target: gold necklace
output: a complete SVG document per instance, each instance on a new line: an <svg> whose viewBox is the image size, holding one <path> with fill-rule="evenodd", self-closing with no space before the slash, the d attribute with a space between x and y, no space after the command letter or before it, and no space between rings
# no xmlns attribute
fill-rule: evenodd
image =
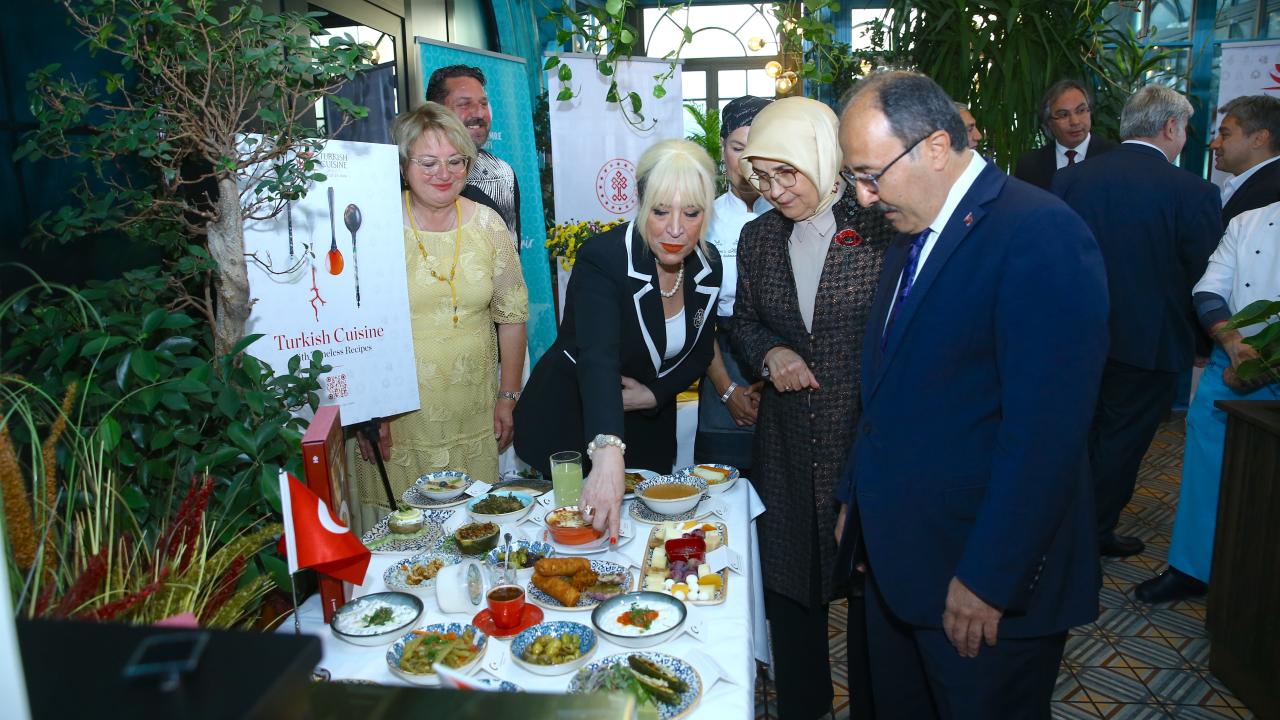
<svg viewBox="0 0 1280 720"><path fill-rule="evenodd" d="M451 291L453 310L452 320L454 328L459 326L458 306L458 300L455 282L457 268L459 260L461 243L461 219L460 202L455 198L455 212L456 216L455 229L455 250L451 269L447 278L437 274L434 270L429 268L429 273L437 280L448 284ZM416 221L410 201L409 191L405 191L404 196L406 209L417 246L425 262L429 264L429 257L418 235L419 231L416 225Z"/></svg>

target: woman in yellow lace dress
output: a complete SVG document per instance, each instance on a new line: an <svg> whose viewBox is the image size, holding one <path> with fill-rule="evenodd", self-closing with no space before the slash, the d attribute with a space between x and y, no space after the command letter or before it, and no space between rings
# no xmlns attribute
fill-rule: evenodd
<svg viewBox="0 0 1280 720"><path fill-rule="evenodd" d="M405 190L401 201L412 327L421 409L396 417L382 427L381 437L387 472L396 498L422 474L440 470L459 470L486 482L497 482L498 454L512 443L512 412L520 389L526 345L527 296L515 243L501 218L490 209L460 196L477 149L458 118L443 106L430 102L397 118L392 131L398 145ZM353 469L363 504L386 506L386 498L370 448L361 438L361 457ZM501 388L499 384L499 349L501 357Z"/></svg>

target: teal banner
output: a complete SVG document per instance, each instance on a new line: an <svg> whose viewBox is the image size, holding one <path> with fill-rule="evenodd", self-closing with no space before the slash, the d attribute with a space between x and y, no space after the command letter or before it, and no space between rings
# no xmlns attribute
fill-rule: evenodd
<svg viewBox="0 0 1280 720"><path fill-rule="evenodd" d="M459 63L479 68L485 75L492 116L491 131L486 149L512 166L520 189L521 262L529 295L530 317L527 327L530 358L534 364L554 341L557 331L549 261L545 245L546 235L538 160L532 126L533 119L528 70L525 59L419 38L424 84L436 68Z"/></svg>

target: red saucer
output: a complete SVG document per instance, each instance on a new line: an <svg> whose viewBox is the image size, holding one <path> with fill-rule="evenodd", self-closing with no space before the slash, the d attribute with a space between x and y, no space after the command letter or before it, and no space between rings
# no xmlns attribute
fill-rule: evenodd
<svg viewBox="0 0 1280 720"><path fill-rule="evenodd" d="M531 627L541 622L544 616L541 608L530 602L524 606L520 623L515 627L505 631L498 628L495 623L491 611L487 608L482 610L471 620L473 625L488 636L499 639L510 638Z"/></svg>

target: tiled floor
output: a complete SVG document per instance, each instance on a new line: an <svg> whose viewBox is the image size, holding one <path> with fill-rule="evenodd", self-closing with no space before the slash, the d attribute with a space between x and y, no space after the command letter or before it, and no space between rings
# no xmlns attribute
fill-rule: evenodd
<svg viewBox="0 0 1280 720"><path fill-rule="evenodd" d="M1148 547L1142 555L1119 560L1104 560L1099 617L1095 623L1075 628L1069 637L1052 705L1054 718L1253 718L1252 713L1208 671L1209 642L1204 629L1205 607L1203 600L1160 606L1147 606L1133 599L1133 586L1164 569L1177 500L1182 457L1184 417L1179 414L1160 430L1143 463L1134 497L1123 515L1118 532L1142 538ZM844 632L848 609L842 604L831 608L829 634L835 698L834 718L850 718ZM776 718L772 684L762 681L757 690L757 718Z"/></svg>

